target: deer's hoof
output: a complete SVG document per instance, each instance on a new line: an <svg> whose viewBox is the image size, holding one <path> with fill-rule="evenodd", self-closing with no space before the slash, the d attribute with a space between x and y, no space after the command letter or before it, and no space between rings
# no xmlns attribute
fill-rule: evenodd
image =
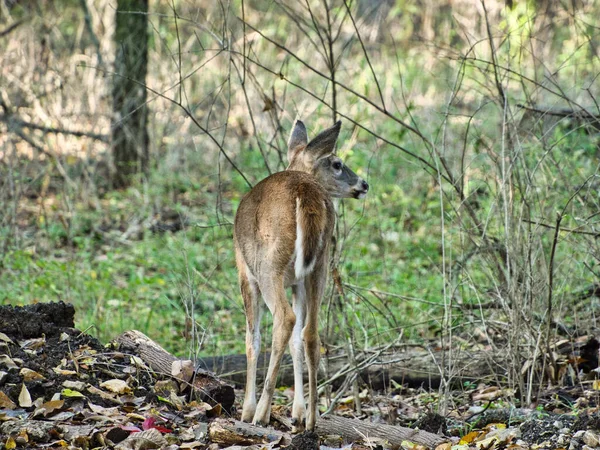
<svg viewBox="0 0 600 450"><path fill-rule="evenodd" d="M300 433L304 431L306 423L305 418L300 419L296 418L292 418L291 422L292 426L292 433L297 434L295 433Z"/></svg>

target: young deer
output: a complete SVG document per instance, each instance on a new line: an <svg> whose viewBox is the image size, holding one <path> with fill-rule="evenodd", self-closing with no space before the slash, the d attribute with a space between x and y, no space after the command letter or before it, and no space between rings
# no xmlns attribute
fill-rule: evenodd
<svg viewBox="0 0 600 450"><path fill-rule="evenodd" d="M265 425L269 423L272 399L281 360L288 342L293 360L295 392L292 413L293 431L301 431L306 424L307 429L314 430L317 413L317 372L320 350L318 330L318 315L328 270L329 246L334 228L335 210L331 198L363 198L368 190L368 184L345 165L334 153L341 125L339 121L309 142L304 124L296 120L288 144L288 167L286 171L273 174L259 183L242 199L235 218L234 239L240 288L244 303L247 321L246 334L247 378L242 420ZM257 360L260 350L260 327L262 304L259 298L260 293L273 316L273 330L271 355L262 395L257 407L256 400L256 382ZM303 351L308 362L309 391L308 410L305 424L305 408L303 389ZM292 306L287 302L285 287L292 287Z"/></svg>

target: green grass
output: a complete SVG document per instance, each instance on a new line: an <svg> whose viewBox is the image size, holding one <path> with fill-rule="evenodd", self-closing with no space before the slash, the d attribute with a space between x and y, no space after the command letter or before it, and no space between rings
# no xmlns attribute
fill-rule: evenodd
<svg viewBox="0 0 600 450"><path fill-rule="evenodd" d="M529 29L535 15L526 3L505 13L495 32L511 35L496 48L499 64L514 71L501 73L511 113L505 125L492 70L483 62L445 59L412 41L398 45L367 43L374 56L372 63L389 100L388 112L418 128L435 145L433 150L399 123L340 88L338 92L339 110L378 134L437 165L441 154L455 175L464 182L465 199L449 183L432 176L416 160L344 121L339 150L350 166L367 179L372 187L366 201L343 200L339 225L342 254L339 267L343 281L360 289L347 288L343 310L360 346L389 342L403 332L405 339L420 340L440 336L445 302L486 303L504 294L501 312L485 311L501 324L513 310L519 310L529 287L534 291L522 308L528 314L544 315L552 229L524 226L523 217L552 225L557 214L583 183L590 182L568 207L562 226L590 231L597 223L597 183L590 176L597 173L598 137L568 120L548 129L538 116L525 127L517 104L533 98L559 103L559 98L515 75L518 71L531 79L551 71L568 95L576 97L590 87L598 68L576 27L560 29L543 68L531 62ZM156 164L147 183L136 182L130 189L96 195L75 167L66 167L83 186L66 186L51 165L44 176L26 178L27 170L15 174L17 181L43 191L46 181L53 188L41 207L37 199L24 199L18 208L18 232L5 220L0 236L11 241L0 258L0 304L21 304L61 300L75 304L77 325L106 342L127 329L138 329L181 356L190 349L191 309L202 339L202 354L237 353L244 351L244 315L235 272L231 224L236 209L248 186L217 152L210 140L198 132L174 105L157 100L151 104L151 130L156 147ZM330 109L301 91L251 65L250 102L270 167L282 171L278 149L285 153L284 136L273 136L270 112L261 111L265 92L287 102L280 118L286 134L297 111L313 133L332 121ZM600 253L594 240L574 233L560 232L555 261L555 314L570 322L572 293L594 281ZM232 106L225 149L253 183L267 175L244 100L237 98L239 85L233 84L232 105L216 105L211 124L218 131L227 106ZM263 64L284 71L287 78L331 101L329 84L261 39L251 45ZM342 81L379 105L373 77L357 42L344 48L339 70ZM164 48L178 45L168 10L153 38L152 86L170 87L178 82ZM230 61L226 55L185 82L199 120L206 119L204 110ZM314 52L279 10L268 10L265 33L294 47L298 55L313 62ZM322 328L330 344L338 344L346 332L339 306L330 306L330 290L324 298ZM180 214L188 220L188 228L176 233L154 233L147 225L164 212ZM471 332L482 317L455 311L448 326ZM205 62L206 55L193 45L182 60L184 76ZM412 33L412 4L407 3L399 33ZM488 42L481 40L470 55L490 59ZM448 26L446 16L436 18L453 40L462 30ZM499 248L512 251L511 272L505 268ZM455 85L459 89L446 117L447 102ZM196 31L182 21L180 32L189 37ZM14 205L0 195L0 207L11 212ZM210 35L200 36L205 48L216 44ZM482 227L478 230L466 210L470 206ZM368 289L389 292L396 296L373 295ZM509 229L504 210L511 208ZM504 126L511 131L511 141L502 132ZM512 171L506 180L502 177L507 167ZM259 20L255 10L248 18Z"/></svg>

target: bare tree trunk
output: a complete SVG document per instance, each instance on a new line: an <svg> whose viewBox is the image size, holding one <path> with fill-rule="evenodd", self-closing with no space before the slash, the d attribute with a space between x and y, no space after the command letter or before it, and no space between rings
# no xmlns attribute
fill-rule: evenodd
<svg viewBox="0 0 600 450"><path fill-rule="evenodd" d="M148 34L147 30L148 20L148 0L118 0L117 9L115 39L116 44L115 73L113 87L112 152L114 166L113 179L115 187L122 187L129 184L131 176L138 173L146 174L148 167L148 152L149 140L147 128L147 114L145 81L147 72L148 54Z"/></svg>

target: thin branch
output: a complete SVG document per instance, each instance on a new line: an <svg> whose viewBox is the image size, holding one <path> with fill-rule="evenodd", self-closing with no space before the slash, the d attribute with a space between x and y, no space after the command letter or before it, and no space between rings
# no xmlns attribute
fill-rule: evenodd
<svg viewBox="0 0 600 450"><path fill-rule="evenodd" d="M383 109L386 110L385 102L379 82L378 78L376 74L372 65L363 41L354 18L352 14L349 6L347 0L344 0L344 4L347 10L349 16L354 27L356 34L361 46L363 53L371 71L374 80L376 84L377 88L381 101Z"/></svg>
<svg viewBox="0 0 600 450"><path fill-rule="evenodd" d="M154 89L141 82L112 71L109 71L96 67L96 69L108 75L128 78L133 83L143 87L152 93L161 98L168 101L177 106L189 117L196 126L200 130L209 137L211 141L215 144L235 171L241 176L250 189L254 186L251 183L237 166L226 152L223 146L223 144L218 141L209 130L200 123L189 109L179 101L177 101Z"/></svg>
<svg viewBox="0 0 600 450"><path fill-rule="evenodd" d="M64 129L65 128L49 127L40 125L29 122L14 116L13 114L0 114L0 121L6 123L10 131L12 125L22 128L26 128L41 131L45 133L60 134L70 135L78 137L86 137L106 143L110 141L107 135L91 133L83 131Z"/></svg>

